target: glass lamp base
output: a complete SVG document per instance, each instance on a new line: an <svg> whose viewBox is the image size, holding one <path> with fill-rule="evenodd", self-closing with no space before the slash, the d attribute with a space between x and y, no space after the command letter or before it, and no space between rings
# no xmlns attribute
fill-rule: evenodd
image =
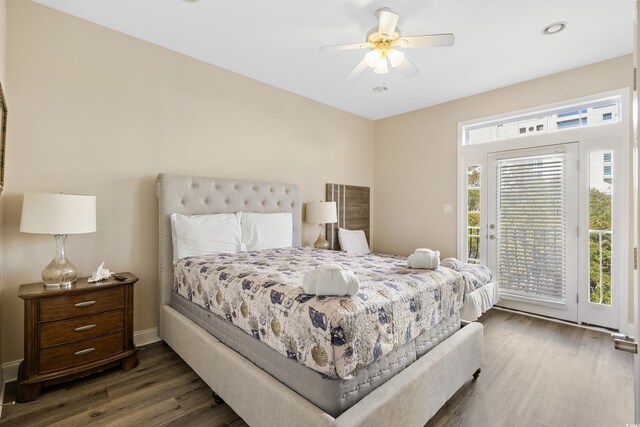
<svg viewBox="0 0 640 427"><path fill-rule="evenodd" d="M45 267L42 273L42 277L43 283L46 288L66 288L71 286L76 282L77 274L74 266L66 258L64 252L64 244L66 235L55 235L56 243L56 255L52 261Z"/></svg>
<svg viewBox="0 0 640 427"><path fill-rule="evenodd" d="M320 227L320 233L317 239L314 243L314 248L319 249L329 249L329 244L324 235L323 224L321 224Z"/></svg>

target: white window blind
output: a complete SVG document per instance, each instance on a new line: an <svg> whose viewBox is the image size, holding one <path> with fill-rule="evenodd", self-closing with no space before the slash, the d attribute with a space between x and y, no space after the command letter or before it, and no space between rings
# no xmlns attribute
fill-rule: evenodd
<svg viewBox="0 0 640 427"><path fill-rule="evenodd" d="M566 184L565 169L566 157L563 152L551 155L535 156L523 158L501 160L497 162L497 214L498 278L502 293L555 303L566 303L566 278L565 274L566 246Z"/></svg>

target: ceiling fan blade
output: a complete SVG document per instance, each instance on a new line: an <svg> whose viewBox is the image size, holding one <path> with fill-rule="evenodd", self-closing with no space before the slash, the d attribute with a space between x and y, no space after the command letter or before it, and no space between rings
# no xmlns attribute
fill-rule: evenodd
<svg viewBox="0 0 640 427"><path fill-rule="evenodd" d="M439 47L450 47L454 45L455 41L455 36L451 33L445 33L443 34L437 34L403 37L397 41L396 46L403 48L416 48Z"/></svg>
<svg viewBox="0 0 640 427"><path fill-rule="evenodd" d="M321 52L334 51L350 50L367 48L370 47L367 43L361 43L357 44L334 45L323 46L319 49Z"/></svg>
<svg viewBox="0 0 640 427"><path fill-rule="evenodd" d="M387 9L382 9L378 11L378 17L379 21L378 32L386 38L391 38L395 31L397 24L399 16Z"/></svg>
<svg viewBox="0 0 640 427"><path fill-rule="evenodd" d="M351 72L345 79L346 81L350 81L352 80L361 74L368 66L366 60L367 59L363 59Z"/></svg>
<svg viewBox="0 0 640 427"><path fill-rule="evenodd" d="M396 67L407 79L412 78L419 74L419 70L409 59L405 57L403 61Z"/></svg>

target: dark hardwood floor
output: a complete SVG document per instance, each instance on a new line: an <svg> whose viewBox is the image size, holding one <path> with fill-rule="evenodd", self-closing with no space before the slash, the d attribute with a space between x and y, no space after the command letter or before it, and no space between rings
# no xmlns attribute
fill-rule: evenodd
<svg viewBox="0 0 640 427"><path fill-rule="evenodd" d="M614 350L608 334L493 309L482 318L485 328L485 356L481 375L476 382L469 381L429 422L427 426L614 426L623 427L633 420L632 375L632 355ZM199 426L242 426L247 425L225 404L217 405L208 386L168 347L157 343L139 348L140 365L132 371L124 372L117 368L63 385L46 389L37 401L3 407L0 425L39 426L43 425L64 426L106 425L123 426L168 426L172 425ZM15 397L15 383L9 383L3 400L10 403Z"/></svg>
<svg viewBox="0 0 640 427"><path fill-rule="evenodd" d="M495 309L483 315L482 322L485 327L485 348L482 372L477 382L470 382L463 386L428 423L428 427L453 426L530 426L623 427L633 422L632 355L614 349L611 337L606 333Z"/></svg>

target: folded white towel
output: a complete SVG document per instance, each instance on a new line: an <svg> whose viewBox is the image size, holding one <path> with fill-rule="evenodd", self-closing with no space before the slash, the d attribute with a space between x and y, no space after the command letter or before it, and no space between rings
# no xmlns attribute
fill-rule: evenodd
<svg viewBox="0 0 640 427"><path fill-rule="evenodd" d="M349 296L356 295L359 290L359 281L355 274L351 271L346 271L336 264L326 264L306 273L303 280L303 289L306 294L330 296Z"/></svg>
<svg viewBox="0 0 640 427"><path fill-rule="evenodd" d="M407 260L407 264L409 268L420 269L435 269L439 267L440 261L439 259L440 253L439 251L433 251L429 249L425 248L418 248L413 254L409 256Z"/></svg>
<svg viewBox="0 0 640 427"><path fill-rule="evenodd" d="M413 252L416 253L428 253L430 254L435 252L428 248L418 248ZM438 252L439 255L439 251L434 251L437 252Z"/></svg>
<svg viewBox="0 0 640 427"><path fill-rule="evenodd" d="M463 262L455 258L445 258L445 259L441 261L440 265L444 267L452 269L457 271L461 270L463 266Z"/></svg>

